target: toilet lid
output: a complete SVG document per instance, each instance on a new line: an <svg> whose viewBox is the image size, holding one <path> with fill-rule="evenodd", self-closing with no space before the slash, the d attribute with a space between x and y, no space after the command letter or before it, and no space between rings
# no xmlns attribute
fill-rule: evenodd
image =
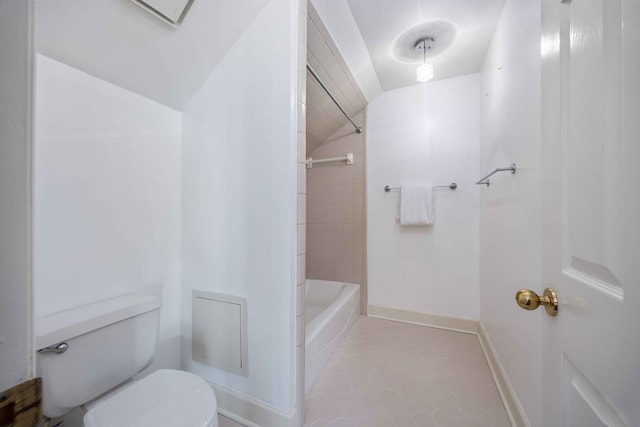
<svg viewBox="0 0 640 427"><path fill-rule="evenodd" d="M205 427L210 425L217 415L217 404L215 395L209 384L202 379L192 374L182 371L164 369L156 371L141 379L133 382L119 390L98 401L84 416L84 426L89 427L138 427L149 426L160 427L164 426L179 427Z"/></svg>

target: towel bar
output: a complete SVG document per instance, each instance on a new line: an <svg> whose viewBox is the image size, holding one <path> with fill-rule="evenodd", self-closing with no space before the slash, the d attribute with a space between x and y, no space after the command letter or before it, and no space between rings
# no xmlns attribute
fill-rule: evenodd
<svg viewBox="0 0 640 427"><path fill-rule="evenodd" d="M307 158L306 165L307 169L312 168L312 165L315 164L325 163L339 161L346 161L346 165L353 165L354 161L354 157L353 153L346 153L346 155L342 157L329 158L323 159L317 159L315 160L311 158Z"/></svg>

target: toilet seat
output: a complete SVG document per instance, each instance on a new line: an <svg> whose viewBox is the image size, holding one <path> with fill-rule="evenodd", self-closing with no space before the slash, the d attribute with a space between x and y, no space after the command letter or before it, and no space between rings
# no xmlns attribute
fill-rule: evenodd
<svg viewBox="0 0 640 427"><path fill-rule="evenodd" d="M94 403L84 416L84 426L89 427L180 427L217 427L218 423L217 412L217 403L214 392L208 383L201 378L187 372L167 369L163 369L154 372L139 380L134 381Z"/></svg>

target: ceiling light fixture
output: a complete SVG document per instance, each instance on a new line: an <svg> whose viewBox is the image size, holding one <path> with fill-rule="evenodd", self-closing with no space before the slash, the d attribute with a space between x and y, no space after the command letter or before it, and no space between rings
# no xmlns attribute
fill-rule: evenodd
<svg viewBox="0 0 640 427"><path fill-rule="evenodd" d="M432 64L426 63L426 57L427 51L432 50L435 46L435 39L430 36L419 39L414 46L414 51L418 53L422 52L423 56L423 63L416 69L417 79L420 82L427 82L434 77L434 69Z"/></svg>

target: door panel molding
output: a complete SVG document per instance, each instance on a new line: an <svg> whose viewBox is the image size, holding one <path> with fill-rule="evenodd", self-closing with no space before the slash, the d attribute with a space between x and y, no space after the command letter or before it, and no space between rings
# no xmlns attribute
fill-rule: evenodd
<svg viewBox="0 0 640 427"><path fill-rule="evenodd" d="M579 282L591 287L617 300L623 300L623 284L616 273L618 269L620 254L619 242L623 235L620 207L624 194L623 172L620 167L621 145L621 130L623 126L622 101L622 0L589 0L568 4L560 9L559 25L560 41L559 57L561 86L560 99L560 129L562 152L561 194L563 270Z"/></svg>
<svg viewBox="0 0 640 427"><path fill-rule="evenodd" d="M598 420L603 426L618 427L625 427L625 423L618 417L616 412L609 404L601 394L572 362L564 353L562 358L563 374L563 387L564 401L572 403L564 407L564 425L572 425L595 426L594 420ZM592 413L585 413L590 410Z"/></svg>

